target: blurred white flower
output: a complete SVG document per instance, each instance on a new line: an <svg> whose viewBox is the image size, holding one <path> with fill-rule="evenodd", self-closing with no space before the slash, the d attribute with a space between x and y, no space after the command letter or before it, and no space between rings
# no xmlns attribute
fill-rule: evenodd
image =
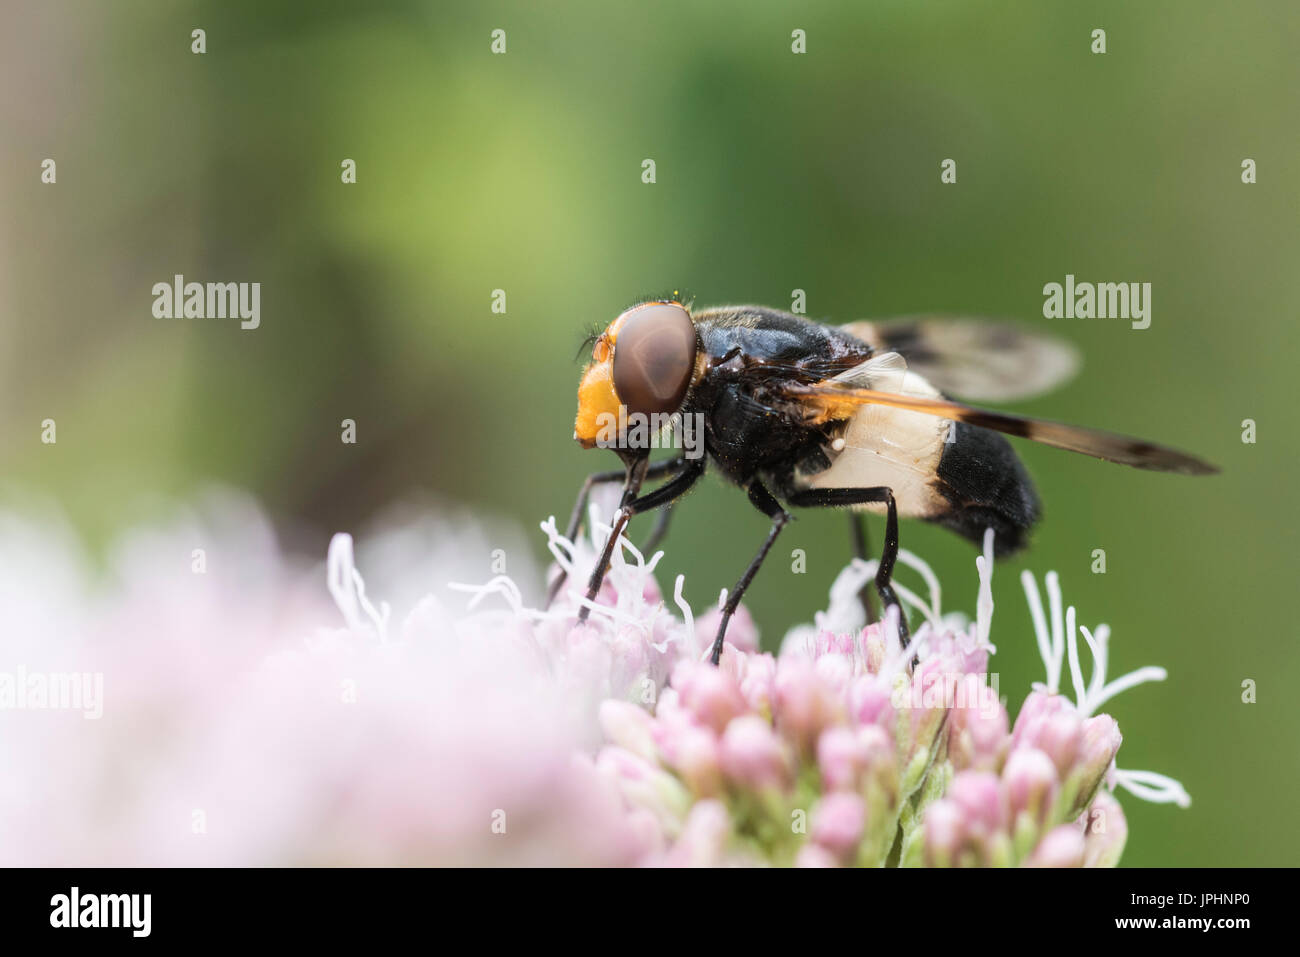
<svg viewBox="0 0 1300 957"><path fill-rule="evenodd" d="M103 719L50 710L0 710L0 759L10 771L0 778L0 864L13 865L627 863L644 853L643 838L581 749L598 736L596 705L611 689L641 676L624 674L589 689L586 715L554 656L582 659L590 670L616 662L617 635L598 628L601 643L574 639L557 614L529 622L508 611L455 614L430 593L399 618L369 600L352 564L350 538L338 537L331 550L327 579L338 609L318 573L287 561L255 507L234 495L216 494L164 526L133 532L112 550L106 584L99 588L76 538L55 519L0 518L0 590L5 625L0 641L0 670L92 672L103 674ZM424 516L423 529L436 535L446 566L432 568L411 524L370 546L396 567L421 567L421 578L445 581L465 575L464 554L482 542L456 543L465 526ZM397 557L405 548L414 561L404 566Z"/></svg>

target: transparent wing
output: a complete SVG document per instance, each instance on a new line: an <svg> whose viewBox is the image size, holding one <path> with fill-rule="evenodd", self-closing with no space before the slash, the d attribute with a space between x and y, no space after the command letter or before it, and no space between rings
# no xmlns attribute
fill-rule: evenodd
<svg viewBox="0 0 1300 957"><path fill-rule="evenodd" d="M1027 398L1049 391L1075 375L1080 365L1079 352L1069 343L1016 322L949 317L910 317L890 320L850 323L841 328L879 350L899 353L913 370L943 393L979 401L1001 402Z"/></svg>

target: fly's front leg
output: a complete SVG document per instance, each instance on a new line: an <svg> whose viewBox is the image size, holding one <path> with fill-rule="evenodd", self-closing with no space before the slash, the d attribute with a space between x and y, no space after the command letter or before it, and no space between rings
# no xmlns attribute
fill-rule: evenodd
<svg viewBox="0 0 1300 957"><path fill-rule="evenodd" d="M748 488L750 501L773 521L767 537L745 572L728 595L727 601L723 609L718 631L711 649L710 659L713 665L718 665L724 644L726 629L731 618L738 606L745 591L757 573L782 528L790 521L791 517L761 483L754 481Z"/></svg>
<svg viewBox="0 0 1300 957"><path fill-rule="evenodd" d="M627 500L616 514L610 534L589 579L587 595L587 603L593 603L599 591L618 539L632 516L668 505L686 493L705 472L704 459L692 460L681 460L681 469L670 481L643 495ZM585 603L579 612L578 622L585 622L589 616L591 605Z"/></svg>
<svg viewBox="0 0 1300 957"><path fill-rule="evenodd" d="M875 581L876 588L885 607L892 606L898 608L898 616L900 640L905 647L909 634L905 613L892 587L892 575L897 558L899 543L897 510L894 496L890 487L828 489L808 489L795 492L788 497L790 504L799 507L829 507L884 503L887 509L885 540Z"/></svg>
<svg viewBox="0 0 1300 957"><path fill-rule="evenodd" d="M571 542L575 541L580 529L583 517L586 511L592 489L599 484L606 484L624 480L631 495L625 493L624 500L621 504L625 505L635 492L630 480L631 476L630 470L611 470L595 473L587 477L580 489L565 532L565 537ZM681 468L683 458L673 458L646 467L642 479L655 479L672 474ZM544 608L550 606L567 578L567 572L562 567L549 587Z"/></svg>

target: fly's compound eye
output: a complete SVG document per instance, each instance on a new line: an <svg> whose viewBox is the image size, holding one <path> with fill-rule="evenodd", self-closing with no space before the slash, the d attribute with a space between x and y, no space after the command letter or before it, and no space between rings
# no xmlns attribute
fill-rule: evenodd
<svg viewBox="0 0 1300 957"><path fill-rule="evenodd" d="M691 381L696 355L696 330L685 308L675 303L653 303L630 312L618 332L613 361L613 385L619 399L631 412L645 415L676 412L681 406Z"/></svg>

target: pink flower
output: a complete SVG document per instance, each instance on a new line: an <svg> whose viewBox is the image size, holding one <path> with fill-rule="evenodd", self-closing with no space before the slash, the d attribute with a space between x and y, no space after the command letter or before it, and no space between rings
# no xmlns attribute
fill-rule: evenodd
<svg viewBox="0 0 1300 957"><path fill-rule="evenodd" d="M749 654L729 645L715 671L694 661L679 663L652 716L650 734L662 762L709 813L709 854L684 854L689 860L738 862L756 853L763 862L804 866L874 865L993 866L1107 866L1117 862L1127 831L1118 803L1097 788L1104 778L1163 800L1182 800L1177 783L1146 772L1119 772L1113 763L1121 738L1112 718L1092 715L1047 685L1030 693L1013 727L986 672L991 651L991 553L977 561L981 583L976 622L967 627L928 605L908 647L901 649L893 620L863 628L855 624L857 590L870 567L853 565L833 585L830 610L786 636L780 656ZM1097 654L1097 681L1104 681L1104 629L1089 644ZM640 718L616 739L645 741ZM813 806L807 836L799 826L806 802ZM1071 652L1071 673L1079 673L1076 647ZM1073 609L1062 618L1073 629Z"/></svg>

